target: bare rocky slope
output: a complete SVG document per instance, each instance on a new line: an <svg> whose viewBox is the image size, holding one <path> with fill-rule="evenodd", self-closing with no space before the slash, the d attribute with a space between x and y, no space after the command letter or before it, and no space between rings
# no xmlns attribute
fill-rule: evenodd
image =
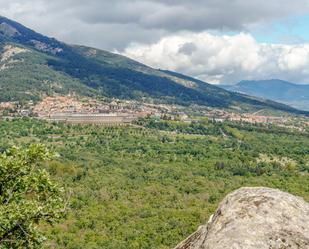
<svg viewBox="0 0 309 249"><path fill-rule="evenodd" d="M309 249L309 204L301 198L278 190L266 188L241 188L227 196L221 203L217 211L210 219L207 225L201 226L194 234L178 245L175 249L256 249Z"/></svg>

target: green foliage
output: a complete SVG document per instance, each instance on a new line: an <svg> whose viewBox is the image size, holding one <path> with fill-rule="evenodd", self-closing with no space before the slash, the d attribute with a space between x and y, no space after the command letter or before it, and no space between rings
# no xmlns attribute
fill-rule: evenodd
<svg viewBox="0 0 309 249"><path fill-rule="evenodd" d="M38 145L33 145L24 151L19 148L13 148L0 155L0 248L39 248L44 240L43 236L37 226L42 222L52 223L60 217L63 206L63 202L61 196L61 191L57 185L52 182L46 170L40 168L40 163L50 158L51 154L47 151L45 147Z"/></svg>
<svg viewBox="0 0 309 249"><path fill-rule="evenodd" d="M241 186L264 186L276 188L301 196L309 202L309 180L308 176L309 150L308 133L292 132L286 129L273 126L259 126L242 124L202 122L193 124L170 121L161 121L152 123L148 119L139 124L150 128L129 126L125 127L112 127L48 123L27 119L0 122L0 149L5 150L12 145L26 146L31 143L45 143L51 151L55 151L61 156L49 162L46 166L52 177L61 183L67 191L72 192L71 203L67 216L53 227L42 227L47 234L48 240L43 248L63 248L72 249L93 248L124 249L155 248L165 249L172 248L207 221L225 195ZM275 161L258 161L261 154L266 155L271 159L286 157L295 162L295 167L279 164Z"/></svg>
<svg viewBox="0 0 309 249"><path fill-rule="evenodd" d="M167 131L171 131L179 133L188 134L210 135L220 135L221 133L220 128L220 124L215 124L211 122L205 122L205 120L203 120L199 122L192 122L188 123L188 122L177 121L157 120L153 118L141 118L135 122L135 124L143 126L147 128Z"/></svg>

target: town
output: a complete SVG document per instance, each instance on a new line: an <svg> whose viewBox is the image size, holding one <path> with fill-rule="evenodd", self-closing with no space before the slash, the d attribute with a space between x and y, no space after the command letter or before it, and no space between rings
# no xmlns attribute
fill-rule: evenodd
<svg viewBox="0 0 309 249"><path fill-rule="evenodd" d="M0 117L8 119L19 117L31 117L43 120L50 121L83 124L128 124L139 118L152 117L164 119L188 122L192 122L196 120L196 114L191 114L193 109L199 108L191 107L191 111L180 106L174 105L147 103L142 103L137 101L113 99L109 101L105 100L100 100L84 97L80 99L75 96L47 96L37 103L30 101L22 104L18 102L0 102ZM266 115L262 113L263 110L252 113L242 113L206 107L199 110L199 116L205 117L214 122L226 122L224 121L241 122L255 124L275 124L279 126L288 126L293 128L296 121L301 123L300 127L309 127L309 122L307 118L299 119L293 119L293 117L285 115Z"/></svg>

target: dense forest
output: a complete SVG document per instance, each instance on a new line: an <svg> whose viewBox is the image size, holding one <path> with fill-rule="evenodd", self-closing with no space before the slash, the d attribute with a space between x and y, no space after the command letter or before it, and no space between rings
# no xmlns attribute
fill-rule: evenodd
<svg viewBox="0 0 309 249"><path fill-rule="evenodd" d="M242 186L266 186L280 189L303 197L309 202L309 131L300 132L269 125L256 125L229 123L215 123L205 120L191 124L178 121L163 121L151 119L142 119L130 126L110 126L72 125L61 123L48 123L26 118L0 122L0 151L4 152L16 145L25 149L31 144L43 144L58 156L41 166L50 173L52 179L65 189L64 198L70 203L65 215L56 226L41 224L41 230L48 236L44 248L109 248L113 249L138 248L172 248L194 231L201 224L205 223L226 194Z"/></svg>

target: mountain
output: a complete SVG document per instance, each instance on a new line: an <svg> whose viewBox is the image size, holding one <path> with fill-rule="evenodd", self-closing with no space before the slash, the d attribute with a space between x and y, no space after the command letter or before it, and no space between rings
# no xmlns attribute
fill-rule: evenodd
<svg viewBox="0 0 309 249"><path fill-rule="evenodd" d="M250 81L242 81L235 85L221 85L221 87L227 90L244 93L250 95L264 98L269 99L290 105L297 108L309 111L309 85L305 85L295 84L290 82L274 79L270 80Z"/></svg>
<svg viewBox="0 0 309 249"><path fill-rule="evenodd" d="M20 24L4 17L0 17L0 88L1 92L0 101L16 101L39 100L45 95L74 93L83 96L103 97L124 99L147 100L156 102L186 105L193 104L224 108L240 108L244 110L254 110L264 108L299 113L299 111L286 105L266 100L250 97L243 94L231 92L192 78L177 73L161 70L157 70L120 55L85 46L69 45L52 38L47 37L27 28Z"/></svg>

